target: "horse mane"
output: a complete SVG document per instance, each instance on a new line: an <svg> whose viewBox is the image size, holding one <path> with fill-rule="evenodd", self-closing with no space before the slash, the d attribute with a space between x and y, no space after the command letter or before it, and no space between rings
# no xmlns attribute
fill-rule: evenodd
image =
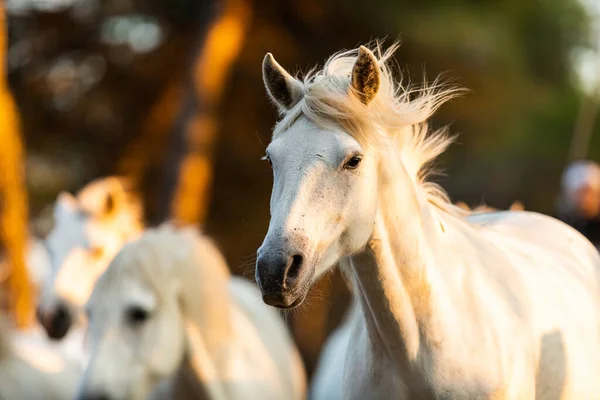
<svg viewBox="0 0 600 400"><path fill-rule="evenodd" d="M425 81L421 87L410 85L402 85L401 80L395 78L392 69L391 57L399 46L398 42L392 44L387 50L382 51L380 42L375 42L371 47L379 62L381 79L379 91L372 102L367 107L355 96L349 96L352 69L357 59L358 49L342 51L335 54L328 59L321 70L312 70L306 75L301 83L304 95L289 111L282 110L282 118L276 125L273 133L274 137L286 130L296 121L303 116L322 128L332 128L341 127L360 142L367 145L371 144L392 143L400 156L404 166L416 187L421 189L428 201L439 208L458 215L467 213L451 203L445 191L438 185L427 180L435 171L430 164L454 141L445 128L431 132L426 122L441 105L461 93L462 89L445 85L439 77L429 86Z"/></svg>

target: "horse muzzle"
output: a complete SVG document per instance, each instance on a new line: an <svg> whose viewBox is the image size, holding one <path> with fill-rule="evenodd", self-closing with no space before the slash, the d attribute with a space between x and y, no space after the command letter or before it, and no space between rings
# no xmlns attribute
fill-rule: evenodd
<svg viewBox="0 0 600 400"><path fill-rule="evenodd" d="M310 287L315 271L313 266L307 265L305 257L301 252L280 252L268 251L258 255L256 266L256 281L262 293L263 301L267 304L278 308L287 309L295 308L303 302Z"/></svg>
<svg viewBox="0 0 600 400"><path fill-rule="evenodd" d="M36 316L41 325L43 326L49 338L55 340L61 340L66 336L73 322L70 309L63 301L48 309L44 309L38 306L36 312Z"/></svg>

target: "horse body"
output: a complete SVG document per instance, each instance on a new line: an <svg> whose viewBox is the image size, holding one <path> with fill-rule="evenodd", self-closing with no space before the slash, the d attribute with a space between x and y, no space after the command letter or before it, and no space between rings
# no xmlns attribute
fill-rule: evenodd
<svg viewBox="0 0 600 400"><path fill-rule="evenodd" d="M329 337L323 347L311 385L311 400L334 400L343 398L343 385L344 373L343 368L340 368L340 360L345 360L349 347L349 341L352 333L353 325L357 323L357 319L361 319L360 325L364 325L364 317L361 313L357 314L358 306L358 302L357 297L353 296L352 302L343 321ZM473 224L481 224L481 217L474 214L487 213L498 210L485 206L481 206L472 210L473 214L469 218ZM520 202L515 202L511 205L510 210L518 211L522 210ZM463 205L457 204L458 207L464 209ZM487 219L494 218L496 216L488 216ZM471 211L465 204L467 210Z"/></svg>
<svg viewBox="0 0 600 400"><path fill-rule="evenodd" d="M600 399L600 277L600 257L589 241L570 227L554 219L530 212L468 213L453 206L439 187L427 181L427 165L451 143L443 134L429 134L425 120L454 92L423 89L420 96L412 96L410 90L396 85L385 64L394 48L378 59L369 49L363 48L334 55L321 70L301 82L292 77L268 54L262 66L266 88L284 117L277 125L266 155L274 170L270 228L258 253L257 278L265 303L282 308L293 308L302 303L313 280L339 262L351 283L359 307L352 320L346 363L339 362L344 371L343 399L417 398L422 399Z"/></svg>
<svg viewBox="0 0 600 400"><path fill-rule="evenodd" d="M367 286L363 282L371 278L380 254L362 255L352 260L354 271L370 269L368 274L355 272L361 300L360 322L355 324L349 348L359 350L348 352L346 377L354 377L345 388L344 398L363 398L368 393L375 398L385 398L402 392L405 398L533 398L593 399L600 396L600 386L595 378L600 371L600 321L598 295L598 255L588 242L570 228L552 219L532 213L514 214L502 212L487 218L477 218L481 232L466 224L456 226L442 222L449 239L447 253L453 261L449 266L447 258L435 260L427 267L426 288L406 288L407 296L403 300L413 305L412 318L388 320L373 317L380 301L399 303L401 298L384 296L385 286L378 284ZM426 304L420 304L418 290L430 289ZM522 226L536 226L525 233ZM397 329L404 333L404 338L397 337ZM398 278L398 273L380 280ZM415 306L426 308L420 312Z"/></svg>
<svg viewBox="0 0 600 400"><path fill-rule="evenodd" d="M191 229L179 231L168 224L155 230L147 230L139 240L126 245L97 283L89 303L92 353L83 381L80 398L85 399L97 396L125 399L143 399L152 393L152 398L205 399L302 399L305 391L304 370L297 351L285 326L275 311L264 306L256 289L240 278L232 278L220 253L208 240Z"/></svg>

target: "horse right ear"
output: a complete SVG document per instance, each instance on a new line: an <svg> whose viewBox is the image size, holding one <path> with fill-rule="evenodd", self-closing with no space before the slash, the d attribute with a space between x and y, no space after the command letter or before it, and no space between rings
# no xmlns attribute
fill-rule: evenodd
<svg viewBox="0 0 600 400"><path fill-rule="evenodd" d="M302 85L298 80L293 77L282 67L277 62L274 58L271 53L267 53L263 61L262 70L264 83L268 93L271 98L281 111L286 111L293 107L302 97L304 93Z"/></svg>
<svg viewBox="0 0 600 400"><path fill-rule="evenodd" d="M108 192L106 196L103 207L103 214L106 215L112 214L116 209L117 207L117 201L118 201L116 193L112 193Z"/></svg>

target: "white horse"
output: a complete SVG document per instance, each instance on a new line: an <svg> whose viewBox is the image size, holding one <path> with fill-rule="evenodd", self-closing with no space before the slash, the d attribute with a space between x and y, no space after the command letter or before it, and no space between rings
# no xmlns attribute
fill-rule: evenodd
<svg viewBox="0 0 600 400"><path fill-rule="evenodd" d="M378 59L368 48L359 48L330 57L321 71L308 75L302 82L292 77L268 53L262 66L267 91L283 115L276 127L266 155L274 170L270 228L258 252L256 275L265 303L287 309L302 303L313 281L339 261L351 280L359 306L353 321L346 360L338 360L344 371L344 399L600 399L600 255L589 241L573 229L553 218L530 212L504 212L470 214L452 205L439 187L426 181L426 165L445 149L451 140L441 134L427 134L426 119L455 92L435 86L416 93L396 84L386 64L395 46Z"/></svg>
<svg viewBox="0 0 600 400"><path fill-rule="evenodd" d="M58 195L54 210L54 226L46 240L46 248L50 258L51 269L50 274L42 290L37 312L38 318L52 339L63 339L73 324L81 320L81 310L88 298L98 277L107 267L109 262L125 243L139 235L144 227L141 221L141 207L137 198L131 194L124 179L115 177L109 177L95 180L83 188L75 197L65 192Z"/></svg>
<svg viewBox="0 0 600 400"><path fill-rule="evenodd" d="M305 378L302 362L285 325L276 311L265 306L256 287L245 279L232 277L220 252L208 239L192 228L180 229L166 224L156 229L148 229L138 240L126 245L118 254L98 281L88 304L91 357L81 385L80 399L144 399L163 381L159 397L178 399L264 399L299 400L305 397Z"/></svg>
<svg viewBox="0 0 600 400"><path fill-rule="evenodd" d="M57 349L52 347L48 342L47 338L31 336L26 333L10 329L6 323L0 320L0 399L5 400L45 399L50 400L71 400L76 393L77 384L81 375L81 371L78 364L72 362Z"/></svg>

